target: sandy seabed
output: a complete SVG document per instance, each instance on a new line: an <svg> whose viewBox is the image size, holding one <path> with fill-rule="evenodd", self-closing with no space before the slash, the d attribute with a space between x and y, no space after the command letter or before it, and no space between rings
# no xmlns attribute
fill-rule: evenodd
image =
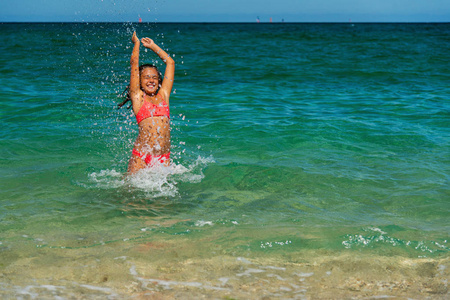
<svg viewBox="0 0 450 300"><path fill-rule="evenodd" d="M145 241L107 244L102 246L73 249L46 248L26 250L19 252L4 250L0 262L0 295L2 299L224 299L378 299L382 298L397 299L449 299L448 283L450 262L449 257L435 258L408 258L396 256L389 257L352 252L333 253L329 251L309 250L271 255L262 254L251 258L221 252L219 248L206 251L208 255L197 247L192 247L187 239L174 241Z"/></svg>

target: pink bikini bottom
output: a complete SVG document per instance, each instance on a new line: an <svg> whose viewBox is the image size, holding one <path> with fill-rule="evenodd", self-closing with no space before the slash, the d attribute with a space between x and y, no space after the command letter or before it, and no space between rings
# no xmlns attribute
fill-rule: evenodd
<svg viewBox="0 0 450 300"><path fill-rule="evenodd" d="M149 154L142 154L138 151L136 149L132 149L132 154L137 156L143 159L147 165L155 165L153 164L157 161L162 164L166 162L168 160L170 160L170 152L165 154L153 156Z"/></svg>

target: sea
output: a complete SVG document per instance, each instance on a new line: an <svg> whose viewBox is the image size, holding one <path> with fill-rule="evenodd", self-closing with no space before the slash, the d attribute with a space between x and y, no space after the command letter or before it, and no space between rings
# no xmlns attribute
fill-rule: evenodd
<svg viewBox="0 0 450 300"><path fill-rule="evenodd" d="M450 23L149 23L0 23L0 297L6 299L448 299L450 272ZM116 108L129 81L132 31L140 38L150 37L174 58L176 65L175 83L170 100L171 120L171 165L149 168L129 177L125 174L138 129L132 109ZM163 72L165 63L141 46L140 62L157 64Z"/></svg>

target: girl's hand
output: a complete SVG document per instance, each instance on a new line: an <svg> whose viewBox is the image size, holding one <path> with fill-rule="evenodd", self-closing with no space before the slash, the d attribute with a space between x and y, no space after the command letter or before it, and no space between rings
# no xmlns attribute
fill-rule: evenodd
<svg viewBox="0 0 450 300"><path fill-rule="evenodd" d="M149 48L150 48L152 44L154 44L153 40L149 38L142 38L141 40L144 47Z"/></svg>
<svg viewBox="0 0 450 300"><path fill-rule="evenodd" d="M136 32L133 32L132 41L134 44L139 43L139 40L136 34Z"/></svg>

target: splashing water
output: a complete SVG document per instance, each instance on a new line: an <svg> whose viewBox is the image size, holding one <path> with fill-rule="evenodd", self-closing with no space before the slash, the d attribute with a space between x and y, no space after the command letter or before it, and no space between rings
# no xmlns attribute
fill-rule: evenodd
<svg viewBox="0 0 450 300"><path fill-rule="evenodd" d="M89 174L90 181L96 188L105 189L132 188L140 190L146 193L149 198L155 198L164 196L175 197L178 193L177 184L183 182L198 183L204 178L203 169L210 163L215 163L212 156L205 158L199 156L195 161L187 166L173 162L168 167L156 162L153 167L143 169L134 174L127 176L113 169L109 170L103 170Z"/></svg>

